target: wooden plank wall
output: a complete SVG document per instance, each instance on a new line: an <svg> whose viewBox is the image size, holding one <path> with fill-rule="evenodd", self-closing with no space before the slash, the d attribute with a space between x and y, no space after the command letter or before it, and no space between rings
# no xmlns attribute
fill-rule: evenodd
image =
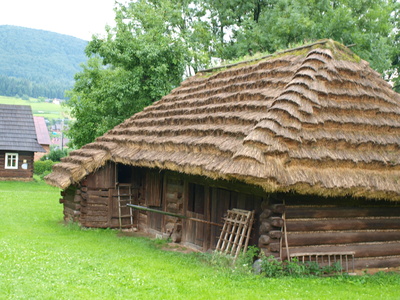
<svg viewBox="0 0 400 300"><path fill-rule="evenodd" d="M32 179L33 177L33 163L34 153L32 152L5 151L4 151L0 151L0 178L10 178L18 180L19 179L23 180L24 179ZM5 153L18 153L18 169L5 169ZM25 170L21 168L22 165L24 160L26 160L29 167Z"/></svg>
<svg viewBox="0 0 400 300"><path fill-rule="evenodd" d="M232 190L226 189L228 187L224 185L224 188L214 187L211 188L211 221L222 225L225 221L223 219L228 211L226 210L235 208L247 210L255 210L255 217L251 232L251 237L248 245L257 245L259 230L259 218L261 211L261 204L265 198L265 195L263 196L255 194L250 194L246 193L242 186L233 185ZM210 233L211 235L210 248L215 249L221 231L221 227L211 226Z"/></svg>
<svg viewBox="0 0 400 300"><path fill-rule="evenodd" d="M365 201L352 206L339 204L335 205L326 205L316 204L300 205L292 202L287 203L286 208L287 237L290 254L304 252L328 252L355 251L355 268L370 268L398 266L400 261L400 206L386 202ZM283 240L283 254L286 255L285 244Z"/></svg>
<svg viewBox="0 0 400 300"><path fill-rule="evenodd" d="M85 179L81 181L80 190L82 200L81 205L81 213L79 221L84 227L105 228L111 227L111 221L112 205L111 207L113 190L115 187L115 164L110 162L103 167L99 169L94 173L88 175Z"/></svg>
<svg viewBox="0 0 400 300"><path fill-rule="evenodd" d="M81 186L82 205L81 212L80 222L83 226L87 227L102 228L106 228L110 227L111 218L110 217L110 205L109 205L111 194L110 196L111 190L109 189L97 189L89 188L86 186Z"/></svg>

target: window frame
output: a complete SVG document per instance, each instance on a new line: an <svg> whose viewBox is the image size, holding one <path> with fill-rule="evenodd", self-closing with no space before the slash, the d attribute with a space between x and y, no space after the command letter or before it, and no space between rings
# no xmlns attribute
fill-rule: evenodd
<svg viewBox="0 0 400 300"><path fill-rule="evenodd" d="M19 158L19 154L17 153L13 153L9 152L11 153L5 153L5 169L18 169ZM9 163L9 157L11 157L11 166ZM15 161L15 166L13 166L13 162Z"/></svg>

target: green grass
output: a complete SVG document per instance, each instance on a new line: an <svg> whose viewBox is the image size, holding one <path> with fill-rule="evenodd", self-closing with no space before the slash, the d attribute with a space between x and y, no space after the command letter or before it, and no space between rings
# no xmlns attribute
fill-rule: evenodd
<svg viewBox="0 0 400 300"><path fill-rule="evenodd" d="M85 230L73 225L66 226L62 224L62 206L58 204L59 190L37 182L22 183L16 182L0 182L0 299L400 299L400 274L381 274L374 276L348 277L268 278L247 274L238 274L233 271L214 267L205 264L196 255L165 251L158 248L155 242L145 238L121 237L115 230Z"/></svg>
<svg viewBox="0 0 400 300"><path fill-rule="evenodd" d="M33 115L38 116L43 116L49 120L54 119L60 119L68 117L68 109L65 107L51 103L38 102L38 100L30 97L30 100L23 100L19 98L3 96L0 96L0 104L28 105L30 105L32 108Z"/></svg>

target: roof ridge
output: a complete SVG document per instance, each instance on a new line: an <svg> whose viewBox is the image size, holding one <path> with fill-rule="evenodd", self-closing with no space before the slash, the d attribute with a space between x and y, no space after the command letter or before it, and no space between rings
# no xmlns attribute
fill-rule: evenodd
<svg viewBox="0 0 400 300"><path fill-rule="evenodd" d="M251 59L238 62L230 64L217 66L205 69L198 71L198 73L205 73L215 71L221 69L230 68L238 65L259 61L268 58L284 54L301 50L306 48L310 48L314 46L319 45L326 44L330 42L333 43L333 41L329 39L323 39L315 42L297 47L275 52L264 56Z"/></svg>
<svg viewBox="0 0 400 300"><path fill-rule="evenodd" d="M261 154L250 148L257 148L259 152L277 152L284 153L288 152L288 147L282 139L289 139L298 143L302 142L301 137L292 132L293 130L299 132L305 119L300 117L304 114L309 116L308 122L314 123L318 122L313 117L313 105L319 105L318 97L314 94L317 92L312 90L309 85L312 85L318 72L316 68L312 64L316 62L326 64L324 58L333 59L333 55L330 49L310 49L301 63L294 73L291 79L280 94L275 97L267 111L265 117L259 120L258 122L243 140L242 147L238 149L233 158L243 157L245 152L249 158L262 163ZM259 145L260 135L265 143L261 143L264 151L261 150ZM287 105L288 102L295 106L292 111ZM267 138L265 134L275 135L275 138ZM307 93L299 93L299 89L307 90ZM282 117L281 113L289 115L289 118ZM305 95L312 98L307 100ZM286 120L289 124L282 124ZM265 126L265 122L268 122L268 126ZM298 123L294 127L293 123ZM267 129L268 133L263 132ZM311 83L307 82L311 79ZM256 146L252 146L253 142Z"/></svg>

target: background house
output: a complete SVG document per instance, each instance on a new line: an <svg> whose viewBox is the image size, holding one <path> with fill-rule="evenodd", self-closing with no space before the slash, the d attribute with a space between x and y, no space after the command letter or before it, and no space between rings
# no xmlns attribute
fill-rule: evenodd
<svg viewBox="0 0 400 300"><path fill-rule="evenodd" d="M0 104L0 180L31 180L33 175L33 170L34 152L46 152L39 144L37 138L31 107L22 105L8 105Z"/></svg>
<svg viewBox="0 0 400 300"><path fill-rule="evenodd" d="M34 156L34 160L36 161L40 159L41 157L50 152L50 143L51 143L49 134L47 126L44 117L36 116L34 116L34 121L38 142L42 147L45 151L46 152L35 152Z"/></svg>
<svg viewBox="0 0 400 300"><path fill-rule="evenodd" d="M182 243L204 250L215 248L222 218L228 209L236 208L256 211L250 244L259 246L265 254L285 259L292 255L304 253L354 253L356 267L400 266L400 97L368 64L342 45L330 40L323 40L316 43L270 55L260 59L203 71L188 79L169 94L100 137L94 142L74 151L53 168L53 173L46 178L47 182L63 189L64 220L74 220L88 227L110 227L133 226L150 233L166 234L179 231ZM129 210L121 210L118 200L125 194L136 204L209 222L205 223L143 211L135 211L132 219Z"/></svg>

